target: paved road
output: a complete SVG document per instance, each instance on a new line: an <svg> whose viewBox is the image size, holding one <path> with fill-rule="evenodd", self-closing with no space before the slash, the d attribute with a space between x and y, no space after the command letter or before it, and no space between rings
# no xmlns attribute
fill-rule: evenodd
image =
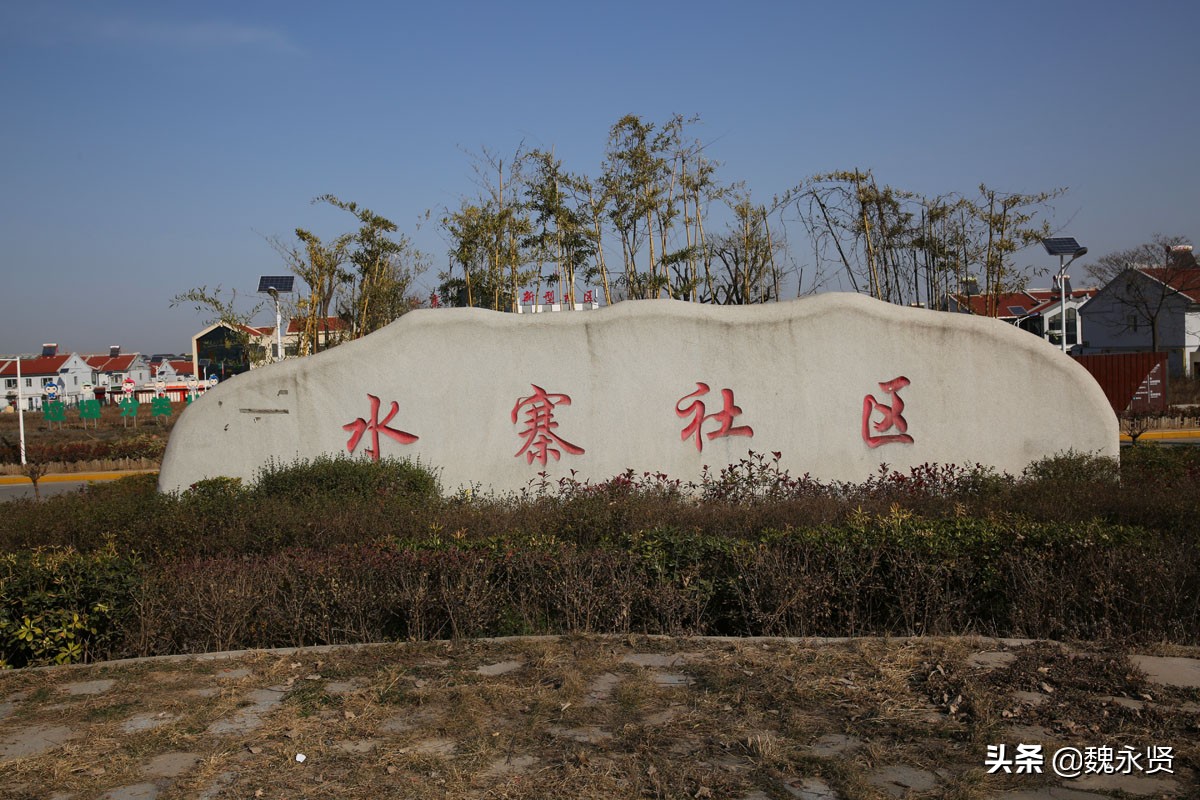
<svg viewBox="0 0 1200 800"><path fill-rule="evenodd" d="M77 491L88 483L88 481L74 481L41 482L39 488L42 497L73 492ZM34 491L32 485L28 482L21 484L14 484L0 485L0 502L26 497L34 498Z"/></svg>
<svg viewBox="0 0 1200 800"><path fill-rule="evenodd" d="M137 473L130 471L118 471L114 472L100 472L47 475L39 483L40 495L44 497L77 491L87 484L93 482L112 480ZM0 502L26 497L34 497L33 485L23 476L0 476Z"/></svg>

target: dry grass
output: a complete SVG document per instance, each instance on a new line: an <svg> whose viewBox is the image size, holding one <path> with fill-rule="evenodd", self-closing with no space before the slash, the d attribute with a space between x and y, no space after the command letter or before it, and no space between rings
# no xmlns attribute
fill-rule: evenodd
<svg viewBox="0 0 1200 800"><path fill-rule="evenodd" d="M372 646L292 653L258 652L228 660L180 659L0 674L0 702L17 695L8 717L0 720L0 742L41 725L67 725L76 735L63 745L1 764L0 797L16 800L72 791L76 797L97 797L114 788L157 779L161 798L234 797L444 798L785 797L806 778L820 780L846 800L876 800L889 796L878 783L880 770L897 764L924 770L937 785L911 797L983 800L1009 788L1030 788L1047 782L1045 776L987 776L982 765L987 744L1014 743L1037 727L1048 741L1086 745L1174 745L1180 797L1193 790L1198 757L1194 705L1200 692L1149 685L1122 653L1042 644L1012 648L1012 662L988 669L972 665L971 654L1007 648L995 641L971 639L859 640L829 644L771 639L717 640L632 637L569 637ZM252 728L217 735L211 728L252 708L269 686L276 701ZM155 755L194 753L195 763L175 777L146 775L147 764ZM69 694L70 685L108 678L116 683L100 695ZM124 728L136 714L163 715L161 726L131 733ZM1040 691L1050 699L1035 708L1016 700L1015 691ZM1154 698L1136 713L1105 698ZM1173 648L1172 653L1199 656L1199 651Z"/></svg>

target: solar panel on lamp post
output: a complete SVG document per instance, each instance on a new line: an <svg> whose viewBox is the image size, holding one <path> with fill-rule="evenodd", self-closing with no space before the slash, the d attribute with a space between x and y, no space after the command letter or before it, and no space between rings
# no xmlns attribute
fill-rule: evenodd
<svg viewBox="0 0 1200 800"><path fill-rule="evenodd" d="M261 276L257 292L270 294L274 302L276 314L276 346L275 361L283 360L283 350L281 324L281 315L279 293L292 293L294 286L294 276Z"/></svg>
<svg viewBox="0 0 1200 800"><path fill-rule="evenodd" d="M1048 254L1058 256L1060 260L1060 268L1057 274L1060 298L1060 335L1062 353L1067 353L1066 310L1066 270L1075 259L1084 255L1088 252L1087 248L1082 246L1072 237L1058 237L1041 240ZM1064 265L1063 258L1068 255L1072 256Z"/></svg>

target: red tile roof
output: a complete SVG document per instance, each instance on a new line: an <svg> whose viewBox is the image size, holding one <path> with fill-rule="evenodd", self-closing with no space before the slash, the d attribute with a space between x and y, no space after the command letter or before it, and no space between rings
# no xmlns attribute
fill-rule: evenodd
<svg viewBox="0 0 1200 800"><path fill-rule="evenodd" d="M1038 304L1036 298L1025 292L1010 292L996 295L994 316L1001 318L1020 316L1026 314L1030 308ZM972 294L967 296L955 295L956 301L961 305L967 306L974 315L988 316L988 304L993 296ZM1018 315L1009 309L1015 307L1019 307L1023 310Z"/></svg>
<svg viewBox="0 0 1200 800"><path fill-rule="evenodd" d="M1015 318L1041 312L1051 305L1060 302L1056 289L1032 289L1019 292L1001 293L996 297L994 315L998 318ZM955 300L962 306L967 306L974 315L986 316L990 295L954 295ZM1099 291L1095 287L1071 291L1069 298L1074 299L1090 298ZM1020 313L1014 310L1020 308Z"/></svg>
<svg viewBox="0 0 1200 800"><path fill-rule="evenodd" d="M188 360L169 360L164 363L169 364L176 374L180 376L189 376L194 374L193 365L192 361ZM156 377L163 366L162 363L150 365L152 377Z"/></svg>
<svg viewBox="0 0 1200 800"><path fill-rule="evenodd" d="M115 357L111 357L107 355L88 355L83 357L87 364L95 370L101 372L127 372L139 354L128 354Z"/></svg>
<svg viewBox="0 0 1200 800"><path fill-rule="evenodd" d="M63 364L70 358L70 354L29 359L21 359L21 370L22 376L31 376L56 375ZM16 359L11 359L0 368L0 374L15 376L17 372Z"/></svg>
<svg viewBox="0 0 1200 800"><path fill-rule="evenodd" d="M341 331L349 330L350 326L347 322L339 317L326 317L322 320L318 320L318 330ZM290 335L302 332L305 321L302 317L289 320L286 330L286 334Z"/></svg>
<svg viewBox="0 0 1200 800"><path fill-rule="evenodd" d="M1138 267L1139 271L1186 297L1192 302L1200 303L1200 268L1194 268Z"/></svg>

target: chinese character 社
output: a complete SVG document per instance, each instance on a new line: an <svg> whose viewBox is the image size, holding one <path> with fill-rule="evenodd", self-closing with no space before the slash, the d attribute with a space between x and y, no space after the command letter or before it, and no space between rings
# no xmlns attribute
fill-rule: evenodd
<svg viewBox="0 0 1200 800"><path fill-rule="evenodd" d="M722 400L722 410L711 414L705 414L705 404L698 398L684 409L679 406L687 400L704 396L709 392L710 388L706 383L696 382L697 390L681 398L676 405L677 417L685 418L692 414L692 420L683 428L680 438L684 441L693 436L697 450L702 452L701 428L706 421L713 420L718 423L718 427L705 434L709 440L726 436L753 436L753 429L748 426L733 426L733 419L742 414L742 409L734 404L734 391L727 388L721 390Z"/></svg>

